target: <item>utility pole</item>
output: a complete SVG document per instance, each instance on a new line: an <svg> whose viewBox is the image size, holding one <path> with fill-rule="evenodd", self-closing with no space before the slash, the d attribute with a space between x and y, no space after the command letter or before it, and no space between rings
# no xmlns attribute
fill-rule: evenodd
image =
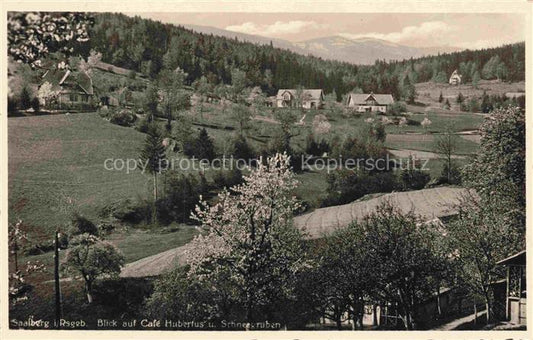
<svg viewBox="0 0 533 340"><path fill-rule="evenodd" d="M55 233L54 248L54 269L55 291L55 327L59 328L61 316L61 299L59 269L59 229L56 229Z"/></svg>

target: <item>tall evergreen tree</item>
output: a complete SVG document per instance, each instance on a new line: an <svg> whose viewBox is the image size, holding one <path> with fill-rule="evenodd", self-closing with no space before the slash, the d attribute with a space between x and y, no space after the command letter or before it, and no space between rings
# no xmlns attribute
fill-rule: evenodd
<svg viewBox="0 0 533 340"><path fill-rule="evenodd" d="M152 123L149 127L145 142L140 154L140 159L143 166L146 165L146 170L153 175L153 194L154 201L152 219L154 223L157 221L156 202L158 198L157 175L159 174L167 168L167 160L165 152L165 147L163 144L163 138L159 129L155 123Z"/></svg>

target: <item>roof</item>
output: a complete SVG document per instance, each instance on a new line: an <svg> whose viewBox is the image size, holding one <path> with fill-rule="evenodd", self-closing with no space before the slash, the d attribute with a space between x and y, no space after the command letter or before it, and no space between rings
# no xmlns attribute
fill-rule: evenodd
<svg viewBox="0 0 533 340"><path fill-rule="evenodd" d="M298 216L294 218L294 223L296 227L307 232L311 238L318 238L330 233L338 229L349 225L355 220L361 220L370 213L374 212L377 207L385 201L389 202L405 213L412 211L421 218L423 222L457 214L457 206L460 202L461 196L467 193L467 189L450 187L438 187L412 191L388 193L365 201L357 201L347 204L317 209L310 213Z"/></svg>
<svg viewBox="0 0 533 340"><path fill-rule="evenodd" d="M366 94L358 94L350 93L349 96L348 100L352 100L355 104L365 104L366 101L372 97L373 97L376 102L380 105L389 105L394 103L394 100L391 94L372 94L374 93Z"/></svg>
<svg viewBox="0 0 533 340"><path fill-rule="evenodd" d="M74 84L80 87L83 92L90 95L94 94L92 79L86 72L73 72L69 70L59 69L55 68L51 68L44 73L42 77L42 85L46 82L50 83L54 89L63 86L68 86L72 87Z"/></svg>
<svg viewBox="0 0 533 340"><path fill-rule="evenodd" d="M304 89L303 92L303 96L308 98L305 99L312 100L318 100L322 98L323 94L323 93L322 89ZM296 95L298 91L297 89L280 89L277 94L276 97L278 99L283 99L282 95L286 92L288 92L292 94L290 95L296 96Z"/></svg>
<svg viewBox="0 0 533 340"><path fill-rule="evenodd" d="M79 87L83 89L85 93L90 95L94 94L93 90L93 86L92 79L86 72L78 72L76 76L76 81Z"/></svg>
<svg viewBox="0 0 533 340"><path fill-rule="evenodd" d="M460 78L463 77L459 74L458 70L454 70L451 75L450 78L456 77Z"/></svg>
<svg viewBox="0 0 533 340"><path fill-rule="evenodd" d="M519 252L504 259L497 262L497 264L502 265L525 265L526 263L526 250L523 250Z"/></svg>
<svg viewBox="0 0 533 340"><path fill-rule="evenodd" d="M310 238L318 238L349 224L354 220L359 220L372 211L384 200L389 200L402 211L407 212L412 210L428 223L440 223L434 218L452 215L457 212L455 206L459 201L459 196L468 189L447 187L440 187L413 191L387 194L365 201L356 201L349 204L318 209L310 213L294 217L294 226L308 232ZM186 264L186 255L193 245L190 243L185 245L135 261L126 265L122 270L120 277L146 277L159 275L177 266Z"/></svg>

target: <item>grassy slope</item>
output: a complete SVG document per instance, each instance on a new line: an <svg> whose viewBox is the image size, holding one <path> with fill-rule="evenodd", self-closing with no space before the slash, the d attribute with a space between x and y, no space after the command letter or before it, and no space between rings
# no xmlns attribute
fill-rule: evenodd
<svg viewBox="0 0 533 340"><path fill-rule="evenodd" d="M21 218L25 223L35 227L38 235L47 238L53 229L68 221L68 217L73 211L78 210L90 218L95 218L100 208L111 202L126 198L145 197L150 194L151 183L149 176L136 172L127 175L123 172L104 170L104 161L109 158L137 158L144 138L142 134L132 129L110 124L94 113L81 114L9 118L9 190L10 219Z"/></svg>

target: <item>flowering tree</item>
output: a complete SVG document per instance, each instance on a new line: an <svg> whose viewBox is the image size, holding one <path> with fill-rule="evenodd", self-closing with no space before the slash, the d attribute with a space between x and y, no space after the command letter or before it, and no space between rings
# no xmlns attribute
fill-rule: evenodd
<svg viewBox="0 0 533 340"><path fill-rule="evenodd" d="M49 82L45 82L39 87L38 91L37 96L41 105L44 106L50 106L50 104L56 100L59 94L59 91L54 91L52 86Z"/></svg>
<svg viewBox="0 0 533 340"><path fill-rule="evenodd" d="M32 262L28 261L24 269L19 269L18 256L18 252L20 249L21 243L28 240L27 235L21 228L23 224L22 220L18 220L17 223L9 225L8 242L11 252L14 258L14 271L9 276L9 291L10 301L14 304L27 299L27 293L31 287L26 282L25 276L33 272L40 272L45 270L45 266L38 261Z"/></svg>
<svg viewBox="0 0 533 340"><path fill-rule="evenodd" d="M204 232L193 240L187 258L190 269L189 275L200 280L217 281L223 276L236 292L235 297L246 312L246 320L251 323L255 318L254 313L260 309L288 296L294 288L291 284L296 276L306 265L302 240L302 233L292 225L293 212L301 206L291 194L297 183L290 168L290 158L285 154L277 154L268 160L266 165L261 165L248 176L244 176L244 184L235 186L231 190L234 194L227 190L219 194L217 204L209 207L205 201L198 206L192 217L200 222Z"/></svg>
<svg viewBox="0 0 533 340"><path fill-rule="evenodd" d="M89 40L88 28L93 24L94 20L90 14L79 12L70 12L66 13L60 12L8 12L8 53L16 60L29 64L33 67L39 67L41 64L41 58L45 56L49 53L58 51L66 53L73 53L75 44L85 42Z"/></svg>
<svg viewBox="0 0 533 340"><path fill-rule="evenodd" d="M426 117L425 117L420 124L421 124L421 125L427 133L427 127L432 124L431 120L430 120Z"/></svg>
<svg viewBox="0 0 533 340"><path fill-rule="evenodd" d="M313 129L315 134L326 134L330 132L331 126L326 116L322 114L319 114L314 117L313 122Z"/></svg>

